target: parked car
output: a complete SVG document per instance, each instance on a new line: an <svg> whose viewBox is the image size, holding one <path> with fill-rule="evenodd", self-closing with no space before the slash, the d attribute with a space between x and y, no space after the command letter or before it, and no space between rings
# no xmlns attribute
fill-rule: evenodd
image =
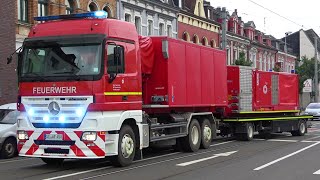
<svg viewBox="0 0 320 180"><path fill-rule="evenodd" d="M16 129L16 124L17 116L19 115L19 111L17 111L16 104L17 103L11 103L9 104L1 105L0 108L0 149L1 157L4 158L10 158L14 157L17 153Z"/></svg>
<svg viewBox="0 0 320 180"><path fill-rule="evenodd" d="M314 120L320 120L320 103L311 103L306 107L305 112L304 114L307 115L312 115L314 118Z"/></svg>

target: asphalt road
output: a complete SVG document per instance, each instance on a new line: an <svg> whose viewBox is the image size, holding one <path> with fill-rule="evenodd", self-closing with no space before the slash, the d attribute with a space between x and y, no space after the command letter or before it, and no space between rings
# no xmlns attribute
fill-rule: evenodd
<svg viewBox="0 0 320 180"><path fill-rule="evenodd" d="M129 167L121 168L113 168L107 160L67 160L62 166L56 167L47 166L39 159L17 157L12 159L0 159L0 179L30 179L34 180L39 179L107 179L126 180L172 179L185 180L206 179L210 180L214 179L227 180L290 180L320 180L320 122L312 122L313 126L309 129L309 133L301 137L293 137L289 134L285 133L272 135L269 139L263 139L255 135L255 140L248 142L241 142L230 139L221 139L213 142L210 149L200 150L195 153L185 153L175 152L169 149L160 149L149 151L144 153L145 157L143 160L137 161Z"/></svg>

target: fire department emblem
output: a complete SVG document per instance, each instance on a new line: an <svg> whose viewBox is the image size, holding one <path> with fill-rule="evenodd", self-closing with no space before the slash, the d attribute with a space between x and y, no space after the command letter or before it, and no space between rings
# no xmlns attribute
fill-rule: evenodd
<svg viewBox="0 0 320 180"><path fill-rule="evenodd" d="M60 111L60 107L58 103L56 102L51 102L48 107L49 112L53 115L57 115Z"/></svg>

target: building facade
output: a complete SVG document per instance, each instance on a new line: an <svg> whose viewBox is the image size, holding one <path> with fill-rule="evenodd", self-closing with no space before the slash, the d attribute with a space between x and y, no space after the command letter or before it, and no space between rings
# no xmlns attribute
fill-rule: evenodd
<svg viewBox="0 0 320 180"><path fill-rule="evenodd" d="M141 1L135 0L117 0L117 12L119 19L129 22L134 23L136 27L138 34L145 36L167 36L177 38L177 16L178 8L174 6L173 1L169 0L139 0Z"/></svg>
<svg viewBox="0 0 320 180"><path fill-rule="evenodd" d="M178 14L178 39L183 39L183 40L210 47L215 48L220 48L220 32L221 24L215 20L216 14L213 9L208 2L204 2L203 0L187 0L183 1L175 1L176 5L181 8Z"/></svg>
<svg viewBox="0 0 320 180"><path fill-rule="evenodd" d="M109 18L116 18L116 0L17 0L16 9L17 14L16 27L16 48L20 47L23 41L27 36L30 30L31 26L38 22L33 20L34 17L39 16L56 15L76 13L87 12L91 11L104 10L108 13Z"/></svg>
<svg viewBox="0 0 320 180"><path fill-rule="evenodd" d="M10 54L14 52L15 48L15 19L16 15L14 10L17 2L9 0L11 1L5 1L1 2L0 11L0 20L1 24L0 29L0 41L1 39L0 48L0 104L16 102L17 97L16 96L17 91L18 87L16 75L16 59L9 65L7 65L7 58Z"/></svg>

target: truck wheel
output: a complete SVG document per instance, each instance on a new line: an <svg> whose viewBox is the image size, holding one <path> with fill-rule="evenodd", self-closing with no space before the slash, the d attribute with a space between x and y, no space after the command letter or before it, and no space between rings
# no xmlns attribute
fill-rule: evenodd
<svg viewBox="0 0 320 180"><path fill-rule="evenodd" d="M201 132L202 136L201 137L201 145L200 147L204 149L206 149L210 147L212 139L212 127L210 121L208 119L204 119L201 125Z"/></svg>
<svg viewBox="0 0 320 180"><path fill-rule="evenodd" d="M306 127L306 122L304 121L300 121L298 126L298 130L294 131L293 131L290 133L294 136L304 136L305 132L306 134L307 128L306 130L307 125Z"/></svg>
<svg viewBox="0 0 320 180"><path fill-rule="evenodd" d="M190 152L195 152L200 148L201 138L201 130L200 125L197 119L192 119L189 126L188 131L188 135L180 140L183 140L180 143L183 151Z"/></svg>
<svg viewBox="0 0 320 180"><path fill-rule="evenodd" d="M10 138L6 140L5 141L3 144L1 152L1 156L4 158L10 158L14 157L17 153L17 143L15 139L11 138Z"/></svg>
<svg viewBox="0 0 320 180"><path fill-rule="evenodd" d="M44 162L49 165L54 165L58 166L62 164L64 160L65 159L59 158L41 158L43 162Z"/></svg>
<svg viewBox="0 0 320 180"><path fill-rule="evenodd" d="M247 141L251 141L253 138L254 132L254 128L252 123L247 123L246 126L246 132L243 137L243 140Z"/></svg>
<svg viewBox="0 0 320 180"><path fill-rule="evenodd" d="M118 147L118 155L116 156L111 157L111 162L114 166L121 167L127 166L131 164L133 161L135 155L135 151L136 145L135 137L134 133L132 129L129 125L123 125L121 129L120 128Z"/></svg>

